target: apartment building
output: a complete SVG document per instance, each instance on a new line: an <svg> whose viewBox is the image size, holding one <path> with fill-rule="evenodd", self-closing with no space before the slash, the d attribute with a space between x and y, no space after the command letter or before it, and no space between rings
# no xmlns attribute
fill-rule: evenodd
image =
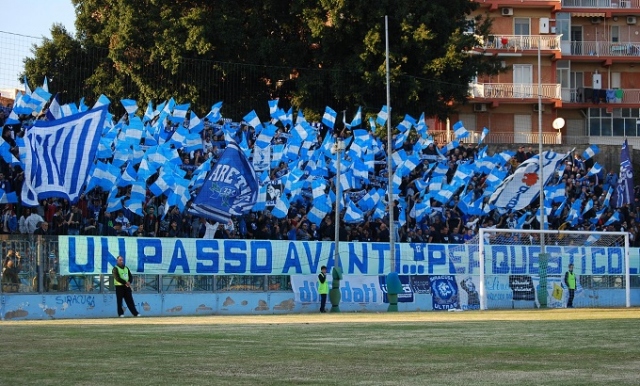
<svg viewBox="0 0 640 386"><path fill-rule="evenodd" d="M479 77L470 84L470 104L460 107L459 119L465 121L465 127L480 132L484 126L490 128L494 142L513 143L538 143L538 96L542 103L542 127L544 143L575 143L620 144L625 136L631 145L640 146L640 0L474 0L481 5L477 13L490 16L493 20L492 34L473 50L472 54L496 56L505 71L499 75ZM552 123L558 117L564 118L565 126L554 130Z"/></svg>

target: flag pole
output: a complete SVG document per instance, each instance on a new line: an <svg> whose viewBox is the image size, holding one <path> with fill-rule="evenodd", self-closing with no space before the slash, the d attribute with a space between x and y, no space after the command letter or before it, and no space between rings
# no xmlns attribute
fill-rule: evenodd
<svg viewBox="0 0 640 386"><path fill-rule="evenodd" d="M390 83L389 43L388 15L385 15L385 41L386 83L386 100L388 114L387 119L387 147L388 191L389 231L390 263L390 272L396 272L395 261L395 220L394 215L395 209L394 205L392 184L393 180L392 160L391 157L393 148L391 122L391 106Z"/></svg>

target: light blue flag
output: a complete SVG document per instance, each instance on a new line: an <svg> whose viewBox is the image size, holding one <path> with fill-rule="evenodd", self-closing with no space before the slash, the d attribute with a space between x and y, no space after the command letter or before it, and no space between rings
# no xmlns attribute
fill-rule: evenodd
<svg viewBox="0 0 640 386"><path fill-rule="evenodd" d="M399 133L398 135L397 133L394 143L394 149L396 149L396 150L402 147L404 144L407 138L407 134L405 133Z"/></svg>
<svg viewBox="0 0 640 386"><path fill-rule="evenodd" d="M211 110L207 116L205 117L209 122L213 124L218 122L222 119L222 115L220 113L223 103L224 102L220 101L211 106Z"/></svg>
<svg viewBox="0 0 640 386"><path fill-rule="evenodd" d="M611 225L616 222L620 222L621 220L620 214L617 210L607 221L604 225L606 226Z"/></svg>
<svg viewBox="0 0 640 386"><path fill-rule="evenodd" d="M347 223L359 223L364 220L364 216L362 211L350 200L349 200L347 204L346 209L343 220Z"/></svg>
<svg viewBox="0 0 640 386"><path fill-rule="evenodd" d="M266 209L266 202L267 188L270 184L265 184L260 186L256 202L252 208L251 210L255 212L260 212Z"/></svg>
<svg viewBox="0 0 640 386"><path fill-rule="evenodd" d="M275 118L277 119L276 114L276 113L278 109L278 104L279 100L277 99L273 99L275 100L270 100L268 101L270 117Z"/></svg>
<svg viewBox="0 0 640 386"><path fill-rule="evenodd" d="M255 111L256 110L253 110L247 114L243 119L250 126L254 128L256 128L261 125L261 124L260 120Z"/></svg>
<svg viewBox="0 0 640 386"><path fill-rule="evenodd" d="M489 134L490 130L488 128L484 127L478 144L482 144L487 135Z"/></svg>
<svg viewBox="0 0 640 386"><path fill-rule="evenodd" d="M566 185L563 181L562 183L552 186L545 187L544 190L545 194L544 195L545 198L550 200L554 203L558 203L563 201L566 197L565 193Z"/></svg>
<svg viewBox="0 0 640 386"><path fill-rule="evenodd" d="M143 203L146 197L146 182L143 180L138 180L132 184L130 198L124 202L124 207L128 210L140 216L143 216Z"/></svg>
<svg viewBox="0 0 640 386"><path fill-rule="evenodd" d="M32 93L31 89L30 89L26 75L24 75L23 78L24 87L24 91L26 95L31 95Z"/></svg>
<svg viewBox="0 0 640 386"><path fill-rule="evenodd" d="M318 226L319 226L325 217L331 212L332 208L327 202L326 196L322 196L317 198L313 200L313 204L311 210L307 214L307 219Z"/></svg>
<svg viewBox="0 0 640 386"><path fill-rule="evenodd" d="M469 131L465 128L462 122L463 121L459 121L453 125L454 134L456 139L462 139L466 138L470 135Z"/></svg>
<svg viewBox="0 0 640 386"><path fill-rule="evenodd" d="M441 149L440 148L440 153L445 156L447 156L445 155L459 146L459 142L457 141L453 141L449 143L446 146Z"/></svg>
<svg viewBox="0 0 640 386"><path fill-rule="evenodd" d="M99 107L103 106L108 105L111 103L109 99L103 94L101 94L98 99L96 103L94 104L93 109L99 108Z"/></svg>
<svg viewBox="0 0 640 386"><path fill-rule="evenodd" d="M585 206L585 207L582 212L583 215L594 207L594 203L592 199L590 199Z"/></svg>
<svg viewBox="0 0 640 386"><path fill-rule="evenodd" d="M276 126L270 124L262 130L260 134L257 138L255 144L255 146L257 146L263 149L270 145L277 128Z"/></svg>
<svg viewBox="0 0 640 386"><path fill-rule="evenodd" d="M415 127L417 133L420 135L422 139L427 139L428 135L428 126L427 126L424 113L422 113Z"/></svg>
<svg viewBox="0 0 640 386"><path fill-rule="evenodd" d="M188 104L175 105L172 114L171 118L170 118L173 123L182 124L184 121L188 112L190 107L190 103L186 103Z"/></svg>
<svg viewBox="0 0 640 386"><path fill-rule="evenodd" d="M180 211L184 211L190 199L189 188L189 180L181 178L175 178L173 187L170 190L168 195L167 206L176 206Z"/></svg>
<svg viewBox="0 0 640 386"><path fill-rule="evenodd" d="M560 217L567 203L568 199L565 197L564 201L562 201L561 205L558 207L554 213L555 218L556 217Z"/></svg>
<svg viewBox="0 0 640 386"><path fill-rule="evenodd" d="M27 206L39 206L39 199L54 197L64 198L73 203L78 199L96 154L105 120L108 106L103 106L84 113L50 122L44 121L36 121L35 125L29 129L24 137L27 154L25 161L25 179L22 192L22 203Z"/></svg>
<svg viewBox="0 0 640 386"><path fill-rule="evenodd" d="M612 195L614 191L614 187L610 187L605 197L605 199L603 202L603 207L605 207L605 208L610 206L610 200Z"/></svg>
<svg viewBox="0 0 640 386"><path fill-rule="evenodd" d="M49 89L47 76L44 76L44 78L42 88L44 90L47 92L49 92Z"/></svg>
<svg viewBox="0 0 640 386"><path fill-rule="evenodd" d="M131 99L122 99L121 102L122 105L125 109L129 116L135 114L138 109L138 106L136 101Z"/></svg>
<svg viewBox="0 0 640 386"><path fill-rule="evenodd" d="M51 98L51 94L40 87L39 87L30 95L29 106L32 108L34 112L39 113L41 112L45 104L48 103Z"/></svg>
<svg viewBox="0 0 640 386"><path fill-rule="evenodd" d="M599 153L600 151L599 147L595 144L590 146L583 152L583 159L586 160L587 160L593 157Z"/></svg>
<svg viewBox="0 0 640 386"><path fill-rule="evenodd" d="M358 110L353 119L350 126L352 127L352 128L361 126L362 124L362 118L361 107L359 107Z"/></svg>
<svg viewBox="0 0 640 386"><path fill-rule="evenodd" d="M289 200L287 198L285 194L282 194L277 201L275 206L272 208L271 213L275 218L281 219L285 218L288 214L288 213L290 206Z"/></svg>
<svg viewBox="0 0 640 386"><path fill-rule="evenodd" d="M408 114L404 117L403 121L396 127L400 130L400 132L404 133L410 130L416 123L415 119L409 115Z"/></svg>
<svg viewBox="0 0 640 386"><path fill-rule="evenodd" d="M588 177L598 175L602 170L602 166L600 165L596 162L589 170L585 177Z"/></svg>
<svg viewBox="0 0 640 386"><path fill-rule="evenodd" d="M117 186L119 187L123 187L131 185L136 182L138 178L138 174L135 170L133 163L130 162L127 166L127 167L122 174L118 181Z"/></svg>
<svg viewBox="0 0 640 386"><path fill-rule="evenodd" d="M107 208L104 210L108 213L111 213L119 210L123 208L122 201L122 197L117 197L118 190L117 186L113 185L113 186L110 190L110 192L107 201Z"/></svg>
<svg viewBox="0 0 640 386"><path fill-rule="evenodd" d="M323 124L331 129L335 128L334 127L337 115L336 111L331 108L332 107L326 106L324 116L323 114L322 120L322 124Z"/></svg>
<svg viewBox="0 0 640 386"><path fill-rule="evenodd" d="M376 120L376 124L380 126L384 126L386 123L389 116L390 111L386 105L383 105L382 108L378 114Z"/></svg>
<svg viewBox="0 0 640 386"><path fill-rule="evenodd" d="M369 127L371 131L371 132L375 132L376 128L376 122L373 117L370 117L369 120Z"/></svg>

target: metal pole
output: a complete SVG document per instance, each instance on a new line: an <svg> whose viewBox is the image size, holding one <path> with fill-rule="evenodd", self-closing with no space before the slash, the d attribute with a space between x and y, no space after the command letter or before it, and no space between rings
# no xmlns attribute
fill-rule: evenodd
<svg viewBox="0 0 640 386"><path fill-rule="evenodd" d="M541 67L541 51L540 47L542 38L539 36L537 55L538 65L538 123L539 151L539 184L540 192L539 196L540 218L540 230L543 231L545 222L544 194L543 190L544 186L543 167L543 142L542 119L542 87L541 76L542 72ZM540 253L545 254L545 246L544 233L540 233L540 246L541 248Z"/></svg>
<svg viewBox="0 0 640 386"><path fill-rule="evenodd" d="M544 195L543 155L542 113L542 87L541 76L542 72L541 67L541 36L539 36L537 55L538 67L538 117L539 161L539 201L540 219L539 223L540 233L540 252L539 256L540 278L540 283L539 302L541 308L547 308L547 264L548 258L545 252L545 239L544 232L545 218Z"/></svg>
<svg viewBox="0 0 640 386"><path fill-rule="evenodd" d="M388 15L385 15L385 34L386 56L386 85L387 109L388 113L387 122L387 152L388 186L389 218L389 232L390 254L390 272L396 272L395 261L395 239L394 206L392 183L393 183L393 176L392 161L391 157L393 149L391 122L391 105L390 82L389 44Z"/></svg>
<svg viewBox="0 0 640 386"><path fill-rule="evenodd" d="M335 268L339 267L339 239L340 219L341 191L340 181L341 175L341 156L342 150L341 148L342 142L341 138L337 138L337 141L335 145L336 149L335 153L337 158L336 175L336 184L335 188L336 198L336 210L335 215L334 236L335 236L334 243L335 241L334 266Z"/></svg>

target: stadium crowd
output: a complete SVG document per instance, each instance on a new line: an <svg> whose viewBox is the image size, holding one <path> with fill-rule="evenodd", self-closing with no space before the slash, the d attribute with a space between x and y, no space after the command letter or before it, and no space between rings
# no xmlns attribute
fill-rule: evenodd
<svg viewBox="0 0 640 386"><path fill-rule="evenodd" d="M20 166L0 160L0 189L6 194L17 193L18 203L2 204L0 233L20 235L92 235L146 237L184 237L225 239L230 238L284 240L334 240L334 213L330 211L319 225L309 220L307 216L313 205L309 194L306 199L292 202L284 219L273 216L270 207L235 217L226 223L218 223L194 216L187 211L168 204L166 196L157 197L147 188L142 217L124 207L113 213L107 211L107 192L98 187L83 194L76 203L54 198L41 201L41 205L33 208L24 207L18 202L25 175ZM484 208L482 213L470 214L459 206L463 196L471 197L472 203L482 198L488 183L486 173L475 173L464 187L445 204L430 198L430 211L417 222L414 210L424 197L424 187L418 183L433 169L433 161L446 168L446 182L450 184L459 166L477 161L481 147L465 142L446 150L445 145L434 142L420 151L421 164L403 177L398 198L391 206L397 242L432 243L463 243L473 238L479 227L539 229L537 200L522 210L510 212L488 206L489 197L483 198ZM564 161L564 165L547 185L563 183L566 200L553 201L547 220L549 229L572 229L598 231L623 230L631 232L632 246L640 246L637 235L640 231L640 189L635 190L635 203L617 208L607 194L617 183L617 174L613 171L589 174L594 159L583 160L581 154L577 152ZM187 179L204 163L216 163L226 147L225 135L219 124L206 121L200 136L203 146L193 151L178 150ZM362 221L355 223L341 221L339 235L341 241L389 241L389 209L388 205L385 215L376 217L372 211L366 212ZM20 116L21 124L3 125L7 113L4 108L0 113L0 122L3 126L2 138L14 156L19 157L16 141L34 121L33 116ZM500 167L509 175L522 163L536 154L531 148L519 147L511 159ZM386 188L386 164L383 157L376 165L368 183L360 192L369 190L372 184ZM252 147L257 139L255 129L244 122L237 124L246 139L247 146ZM288 163L281 162L269 171L269 182L288 174ZM335 132L318 124L320 132L319 144L325 135L348 137L353 135L352 131ZM272 140L273 145L286 143L289 129L281 126ZM416 140L409 135L402 148L410 155L413 151ZM179 127L167 121L164 129L171 134ZM363 197L358 192L345 191L355 201ZM131 187L122 187L119 194L128 197ZM576 201L580 203L577 215L570 212ZM335 190L329 174L327 192ZM37 119L46 119L44 112ZM188 118L183 124L188 127Z"/></svg>

